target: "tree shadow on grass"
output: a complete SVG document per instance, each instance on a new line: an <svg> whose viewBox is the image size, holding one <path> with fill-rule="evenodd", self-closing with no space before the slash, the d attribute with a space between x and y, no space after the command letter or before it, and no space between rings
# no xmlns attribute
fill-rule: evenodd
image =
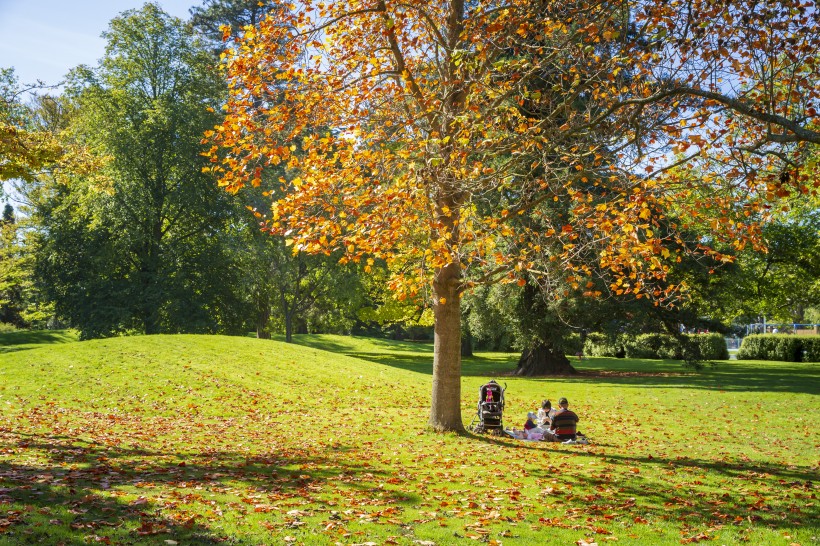
<svg viewBox="0 0 820 546"><path fill-rule="evenodd" d="M433 364L433 356L424 354L397 354L389 352L382 353L349 351L342 353L348 356L399 369L432 376ZM509 376L516 364L510 365L511 360L508 355L499 353L499 356L488 354L462 358L462 377L498 377Z"/></svg>
<svg viewBox="0 0 820 546"><path fill-rule="evenodd" d="M20 331L0 333L0 354L8 353L35 348L45 345L67 343L79 341L75 332L68 330L42 330L34 331L22 330Z"/></svg>
<svg viewBox="0 0 820 546"><path fill-rule="evenodd" d="M760 367L752 364L746 365L728 364L700 372L674 374L662 373L656 374L638 373L632 374L626 373L610 374L586 371L580 375L569 377L545 377L529 378L534 381L569 381L575 383L589 383L597 385L616 385L645 388L670 388L683 387L693 389L730 392L762 392L820 394L820 368L813 368L809 365L789 365L784 363L782 367Z"/></svg>
<svg viewBox="0 0 820 546"><path fill-rule="evenodd" d="M517 378L532 381L591 383L598 385L620 385L632 387L667 388L683 387L704 390L740 392L771 392L820 394L820 366L815 364L722 362L701 371L696 371L686 368L679 361L668 361L629 359L596 358L581 362L572 362L582 373L572 376L545 376ZM385 342L385 352L365 352L353 350L351 346L329 344L322 348L320 343L307 336L302 341L306 345L336 352L360 359L400 369L432 376L432 352L397 354L393 350L394 342ZM502 378L511 376L517 365L518 355L507 353L477 353L473 356L462 358L462 377Z"/></svg>
<svg viewBox="0 0 820 546"><path fill-rule="evenodd" d="M569 446L512 440L494 436L466 433L467 437L491 445L529 450L535 458L540 450L545 456L527 473L555 483L555 504L568 509L567 513L581 518L621 515L627 525L655 523L662 521L681 521L684 528L741 524L780 529L803 527L818 529L820 509L815 500L820 486L816 469L755 461L701 459L686 457L629 456L600 451L601 443L584 446ZM560 454L581 456L596 459L597 474L588 475L561 467L554 456ZM572 525L572 521L561 518L562 524ZM572 508L577 503L581 508Z"/></svg>
<svg viewBox="0 0 820 546"><path fill-rule="evenodd" d="M605 471L595 477L574 475L565 481L576 489L599 491L603 488L615 488L622 508L628 508L631 515L641 518L683 522L684 526L716 526L740 523L777 529L809 526L815 529L820 518L820 508L807 500L816 495L818 488L816 472L810 469L755 462L705 460L685 457L637 457L590 451L585 456L600 458L602 468L612 464L622 466L621 479L612 482L612 474ZM644 478L649 467L670 477L655 476ZM606 495L589 499L594 505L607 502ZM701 483L701 475L708 475ZM718 483L707 483L716 478ZM668 481L666 485L655 480ZM579 489L578 482L586 486Z"/></svg>
<svg viewBox="0 0 820 546"><path fill-rule="evenodd" d="M432 358L433 346L431 342L419 342L387 340L375 338L359 338L355 336L313 335L293 335L293 344L344 354L352 353L360 350L360 346L363 341L369 346L375 347L380 353L383 348L385 353L401 352L427 354ZM276 337L277 340L284 341L284 336Z"/></svg>
<svg viewBox="0 0 820 546"><path fill-rule="evenodd" d="M302 531L302 519L331 512L327 499L341 489L357 496L369 496L378 484L391 478L365 464L359 465L331 455L319 457L297 450L282 452L271 450L251 455L238 452L212 450L200 453L178 453L100 444L69 436L10 433L0 445L0 543L10 538L14 544L164 544L167 539L179 544L204 545L244 542L242 537L230 536L219 530L224 511L232 518L261 518L260 526L291 531L294 535ZM420 501L414 494L380 489L380 502L396 505L411 505ZM294 515L292 507L296 505L306 507ZM334 452L344 452L344 446L339 446Z"/></svg>

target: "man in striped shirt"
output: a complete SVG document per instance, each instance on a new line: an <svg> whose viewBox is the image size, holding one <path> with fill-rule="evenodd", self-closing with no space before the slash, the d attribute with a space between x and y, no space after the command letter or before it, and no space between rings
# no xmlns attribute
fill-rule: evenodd
<svg viewBox="0 0 820 546"><path fill-rule="evenodd" d="M561 397L558 402L559 408L554 415L549 429L556 441L576 440L576 427L579 420L578 416L572 411L568 409L568 401L565 397Z"/></svg>

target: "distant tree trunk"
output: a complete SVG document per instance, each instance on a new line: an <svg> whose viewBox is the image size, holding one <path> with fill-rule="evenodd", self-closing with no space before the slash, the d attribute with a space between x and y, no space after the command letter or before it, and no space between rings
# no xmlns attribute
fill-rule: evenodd
<svg viewBox="0 0 820 546"><path fill-rule="evenodd" d="M573 367L561 350L557 349L551 344L542 343L533 348L524 350L514 374L521 376L560 375L567 375L578 374L577 370Z"/></svg>
<svg viewBox="0 0 820 546"><path fill-rule="evenodd" d="M258 303L256 331L257 331L257 339L271 339L271 334L268 328L271 312L270 304L267 299L260 297L260 301Z"/></svg>
<svg viewBox="0 0 820 546"><path fill-rule="evenodd" d="M286 311L284 318L285 326L285 333L286 337L285 339L286 343L292 343L293 329L293 319L292 314Z"/></svg>
<svg viewBox="0 0 820 546"><path fill-rule="evenodd" d="M472 337L469 328L464 328L462 333L461 348L461 357L473 357L473 348Z"/></svg>

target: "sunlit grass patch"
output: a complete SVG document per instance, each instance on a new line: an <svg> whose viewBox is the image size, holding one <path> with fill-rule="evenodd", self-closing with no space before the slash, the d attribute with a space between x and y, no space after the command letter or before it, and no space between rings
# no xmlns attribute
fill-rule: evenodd
<svg viewBox="0 0 820 546"><path fill-rule="evenodd" d="M697 374L670 362L593 359L579 364L582 376L566 378L510 378L518 355L480 354L464 361L462 407L465 424L475 415L479 385L492 377L507 385L506 425L522 426L526 413L544 398L568 397L592 443L586 446L523 442L492 436L427 433L432 353L428 345L385 341L334 336L296 337L301 346L244 338L189 336L152 336L45 345L0 356L0 543L223 544L406 544L431 543L572 544L580 541L627 544L812 544L818 535L817 475L820 438L816 425L820 379L813 365L730 362Z"/></svg>

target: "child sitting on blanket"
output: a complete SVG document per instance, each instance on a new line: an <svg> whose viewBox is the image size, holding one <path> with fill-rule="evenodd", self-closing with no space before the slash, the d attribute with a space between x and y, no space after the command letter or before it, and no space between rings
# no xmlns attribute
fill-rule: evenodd
<svg viewBox="0 0 820 546"><path fill-rule="evenodd" d="M528 412L526 421L524 425L524 429L528 431L538 428L538 426L535 422L537 418L535 412Z"/></svg>
<svg viewBox="0 0 820 546"><path fill-rule="evenodd" d="M541 407L538 411L537 416L537 423L539 427L546 429L551 425L551 422L554 411L551 406L551 401L546 399L542 401Z"/></svg>

